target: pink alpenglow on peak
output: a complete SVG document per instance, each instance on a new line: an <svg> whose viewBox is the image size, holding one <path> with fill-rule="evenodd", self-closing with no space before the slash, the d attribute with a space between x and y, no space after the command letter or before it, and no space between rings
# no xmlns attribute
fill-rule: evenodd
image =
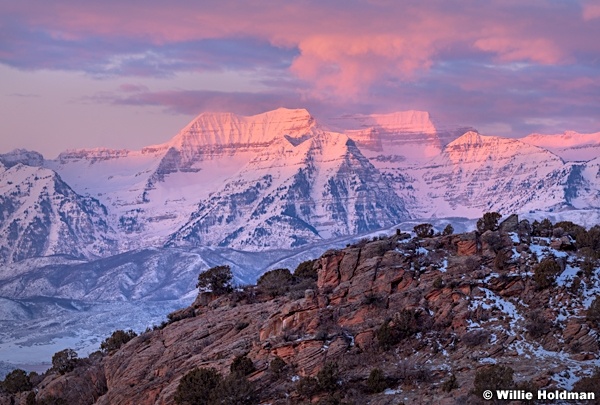
<svg viewBox="0 0 600 405"><path fill-rule="evenodd" d="M202 113L187 126L166 145L180 149L190 148L199 148L215 146L236 146L267 145L276 139L286 135L294 137L309 134L315 134L317 130L316 122L306 109L290 109L280 108L275 110L251 116L242 116L231 113Z"/></svg>
<svg viewBox="0 0 600 405"><path fill-rule="evenodd" d="M600 156L600 132L587 134L583 134L573 131L566 131L562 134L551 135L537 134L531 134L521 139L522 142L541 147L551 151L566 161L589 161Z"/></svg>

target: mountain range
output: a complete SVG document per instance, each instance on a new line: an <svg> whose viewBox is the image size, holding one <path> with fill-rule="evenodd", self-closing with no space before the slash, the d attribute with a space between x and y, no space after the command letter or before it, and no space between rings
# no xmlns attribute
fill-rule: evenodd
<svg viewBox="0 0 600 405"><path fill-rule="evenodd" d="M59 254L91 259L148 247L176 246L183 247L217 246L249 251L296 248L347 235L366 233L410 219L437 217L478 217L487 211L497 211L501 214L600 208L600 133L591 134L533 135L518 139L484 136L472 128L436 124L427 112L409 111L389 114L351 115L332 120L328 127L321 125L305 110L280 109L248 117L227 113L203 113L165 144L149 146L138 151L103 149L68 150L51 161L32 151L18 150L0 156L0 260L7 263L33 257Z"/></svg>

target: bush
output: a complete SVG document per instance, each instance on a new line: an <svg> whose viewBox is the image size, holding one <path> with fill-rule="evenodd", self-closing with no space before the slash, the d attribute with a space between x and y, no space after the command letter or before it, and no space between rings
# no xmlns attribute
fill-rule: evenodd
<svg viewBox="0 0 600 405"><path fill-rule="evenodd" d="M451 235L454 233L454 229L452 225L451 224L447 224L442 233L442 235L446 236Z"/></svg>
<svg viewBox="0 0 600 405"><path fill-rule="evenodd" d="M242 405L252 405L259 404L258 396L254 385L244 377L238 374L231 374L220 382L216 389L212 392L213 404L217 405L218 404L227 405L231 404Z"/></svg>
<svg viewBox="0 0 600 405"><path fill-rule="evenodd" d="M2 388L7 392L13 394L20 392L31 390L32 385L25 371L21 369L15 369L6 375L5 379L1 384Z"/></svg>
<svg viewBox="0 0 600 405"><path fill-rule="evenodd" d="M554 230L561 229L563 233L569 234L568 235L573 238L576 238L577 234L582 231L586 229L585 228L570 221L561 221L554 224Z"/></svg>
<svg viewBox="0 0 600 405"><path fill-rule="evenodd" d="M311 399L315 395L319 392L319 384L317 379L313 377L309 376L304 376L306 377L301 377L296 386L296 389L299 395L305 398Z"/></svg>
<svg viewBox="0 0 600 405"><path fill-rule="evenodd" d="M198 278L198 282L196 286L198 288L202 291L212 291L214 294L221 295L232 292L234 287L232 285L233 275L229 266L225 265L223 266L217 266L209 269L199 274Z"/></svg>
<svg viewBox="0 0 600 405"><path fill-rule="evenodd" d="M599 328L600 326L600 297L596 297L593 301L588 309L587 308L586 314L586 318L595 328Z"/></svg>
<svg viewBox="0 0 600 405"><path fill-rule="evenodd" d="M561 272L561 268L560 266L553 257L549 257L542 260L539 264L534 267L534 277L533 277L538 289L542 290L550 287L554 285L557 277Z"/></svg>
<svg viewBox="0 0 600 405"><path fill-rule="evenodd" d="M498 230L498 222L502 215L497 212L486 212L477 222L477 230L481 233L488 231L494 231Z"/></svg>
<svg viewBox="0 0 600 405"><path fill-rule="evenodd" d="M553 229L553 225L551 221L547 218L546 218L539 222L537 220L532 223L532 235L534 236L545 237L549 237L551 234Z"/></svg>
<svg viewBox="0 0 600 405"><path fill-rule="evenodd" d="M298 265L293 274L294 278L299 279L310 279L315 281L318 279L318 275L316 269L314 269L314 265L317 260L309 260L303 262Z"/></svg>
<svg viewBox="0 0 600 405"><path fill-rule="evenodd" d="M338 387L339 371L337 363L326 363L324 367L317 373L317 379L319 384L319 388L324 391L329 392L335 391Z"/></svg>
<svg viewBox="0 0 600 405"><path fill-rule="evenodd" d="M64 374L73 370L76 366L78 362L78 356L76 352L72 349L65 349L58 352L53 355L52 360L53 369L61 374Z"/></svg>
<svg viewBox="0 0 600 405"><path fill-rule="evenodd" d="M584 276L589 279L590 278L594 275L594 272L596 265L595 261L589 257L585 257L583 261L580 266L580 268L582 271Z"/></svg>
<svg viewBox="0 0 600 405"><path fill-rule="evenodd" d="M219 386L222 380L222 376L213 368L195 368L182 377L179 383L175 396L175 403L182 405L212 405L213 398L215 389Z"/></svg>
<svg viewBox="0 0 600 405"><path fill-rule="evenodd" d="M257 284L259 291L273 298L285 294L289 289L293 277L288 269L275 269L265 273L258 279Z"/></svg>
<svg viewBox="0 0 600 405"><path fill-rule="evenodd" d="M476 371L474 382L474 388L473 393L480 398L485 390L490 390L493 392L502 389L506 390L514 388L514 383L513 379L514 371L511 367L493 364L489 366L484 367Z"/></svg>
<svg viewBox="0 0 600 405"><path fill-rule="evenodd" d="M251 359L244 355L245 356L239 356L235 357L230 367L230 372L233 374L237 374L241 376L245 376L250 374L255 371L254 365Z"/></svg>
<svg viewBox="0 0 600 405"><path fill-rule="evenodd" d="M418 237L422 238L426 238L433 237L434 233L433 225L432 225L428 223L424 223L418 225L413 228L413 230L417 236Z"/></svg>
<svg viewBox="0 0 600 405"><path fill-rule="evenodd" d="M552 327L552 323L544 317L543 312L538 309L531 312L525 325L525 327L532 337L537 339L545 335L550 331Z"/></svg>
<svg viewBox="0 0 600 405"><path fill-rule="evenodd" d="M287 365L284 360L280 357L276 356L270 363L269 366L269 370L273 373L278 376L281 375Z"/></svg>
<svg viewBox="0 0 600 405"><path fill-rule="evenodd" d="M112 353L120 348L125 344L137 336L137 334L131 329L127 331L117 330L111 334L112 335L103 341L100 346L101 351L106 354Z"/></svg>
<svg viewBox="0 0 600 405"><path fill-rule="evenodd" d="M420 331L421 327L419 318L420 314L413 310L403 309L396 317L393 321L390 319L386 320L376 332L376 336L380 345L386 350L402 341Z"/></svg>
<svg viewBox="0 0 600 405"><path fill-rule="evenodd" d="M387 388L388 384L384 374L382 370L378 368L374 368L370 373L367 379L366 383L368 392L373 393L378 393L383 391Z"/></svg>
<svg viewBox="0 0 600 405"><path fill-rule="evenodd" d="M36 398L36 393L32 391L27 395L25 405L37 405Z"/></svg>
<svg viewBox="0 0 600 405"><path fill-rule="evenodd" d="M504 248L504 241L502 237L499 233L500 232L490 232L490 233L483 234L482 239L490 248L496 254Z"/></svg>

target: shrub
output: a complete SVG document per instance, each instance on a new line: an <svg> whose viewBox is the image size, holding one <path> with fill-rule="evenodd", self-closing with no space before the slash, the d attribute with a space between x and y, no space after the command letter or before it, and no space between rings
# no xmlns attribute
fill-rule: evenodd
<svg viewBox="0 0 600 405"><path fill-rule="evenodd" d="M589 279L593 276L596 265L595 261L589 257L585 257L583 261L580 266L580 268L582 271L585 277Z"/></svg>
<svg viewBox="0 0 600 405"><path fill-rule="evenodd" d="M276 356L270 363L269 366L269 370L278 376L281 375L287 365L284 360L280 357Z"/></svg>
<svg viewBox="0 0 600 405"><path fill-rule="evenodd" d="M544 237L548 237L551 235L553 228L552 222L547 218L546 218L539 222L537 220L532 223L532 235L535 236Z"/></svg>
<svg viewBox="0 0 600 405"><path fill-rule="evenodd" d="M554 224L554 230L559 229L561 229L563 233L565 233L572 237L572 238L576 238L577 234L583 230L585 230L585 228L570 221L561 221ZM554 236L554 232L553 230L553 234Z"/></svg>
<svg viewBox="0 0 600 405"><path fill-rule="evenodd" d="M390 319L386 320L376 332L376 336L380 345L386 350L403 340L415 334L420 330L419 319L420 314L413 310L403 309L396 317L393 321Z"/></svg>
<svg viewBox="0 0 600 405"><path fill-rule="evenodd" d="M216 389L212 392L213 404L220 404L227 405L231 404L242 405L254 405L259 403L258 396L254 384L249 381L244 377L239 374L231 374L220 382Z"/></svg>
<svg viewBox="0 0 600 405"><path fill-rule="evenodd" d="M182 309L180 309L175 311L168 314L167 317L169 323L173 323L181 320L195 317L195 313L194 308L190 307Z"/></svg>
<svg viewBox="0 0 600 405"><path fill-rule="evenodd" d="M35 405L37 404L36 399L36 393L32 391L27 395L25 405Z"/></svg>
<svg viewBox="0 0 600 405"><path fill-rule="evenodd" d="M554 285L557 277L561 272L561 268L560 266L553 257L547 257L534 267L534 277L533 277L538 289L542 290L550 287Z"/></svg>
<svg viewBox="0 0 600 405"><path fill-rule="evenodd" d="M596 297L593 301L589 307L586 312L586 318L594 327L599 328L600 326L600 298Z"/></svg>
<svg viewBox="0 0 600 405"><path fill-rule="evenodd" d="M452 225L451 224L447 224L443 231L442 230L442 235L446 236L451 235L454 233L454 229Z"/></svg>
<svg viewBox="0 0 600 405"><path fill-rule="evenodd" d="M215 389L219 386L222 380L222 376L213 368L195 368L182 377L179 383L175 396L175 403L182 405L211 405Z"/></svg>
<svg viewBox="0 0 600 405"><path fill-rule="evenodd" d="M53 355L52 360L53 369L61 374L64 374L73 370L76 366L78 362L78 356L76 352L72 349L65 349L58 352Z"/></svg>
<svg viewBox="0 0 600 405"><path fill-rule="evenodd" d="M391 324L391 320L386 320L376 332L376 336L380 346L385 350L390 348L400 342L400 339L394 328Z"/></svg>
<svg viewBox="0 0 600 405"><path fill-rule="evenodd" d="M237 374L241 376L245 376L255 371L254 365L251 359L244 355L235 357L230 367L230 372L233 374Z"/></svg>
<svg viewBox="0 0 600 405"><path fill-rule="evenodd" d="M413 230L418 237L423 238L428 238L433 236L434 232L433 225L432 225L428 223L424 223L418 225L413 228Z"/></svg>
<svg viewBox="0 0 600 405"><path fill-rule="evenodd" d="M493 392L500 389L512 389L514 385L513 377L514 371L511 367L507 366L493 364L489 366L484 367L476 371L474 382L474 388L473 393L480 398L485 390L490 390Z"/></svg>
<svg viewBox="0 0 600 405"><path fill-rule="evenodd" d="M314 265L317 259L305 261L299 264L295 270L293 274L294 278L299 279L310 279L315 281L318 279L318 275L316 269L314 269Z"/></svg>
<svg viewBox="0 0 600 405"><path fill-rule="evenodd" d="M258 279L257 284L259 291L274 298L287 292L292 281L293 276L288 269L275 269L265 273Z"/></svg>
<svg viewBox="0 0 600 405"><path fill-rule="evenodd" d="M372 369L366 382L368 392L373 393L377 393L381 392L387 388L388 384L384 374L382 370L378 368Z"/></svg>
<svg viewBox="0 0 600 405"><path fill-rule="evenodd" d="M338 387L339 371L337 363L326 363L324 367L317 373L317 378L320 389L327 392L331 392L335 391Z"/></svg>
<svg viewBox="0 0 600 405"><path fill-rule="evenodd" d="M301 377L297 384L296 388L299 395L305 398L311 399L315 394L319 392L319 383L316 378L309 376Z"/></svg>
<svg viewBox="0 0 600 405"><path fill-rule="evenodd" d="M481 234L489 230L492 231L496 231L498 228L498 220L503 216L497 212L486 212L477 222L477 229Z"/></svg>
<svg viewBox="0 0 600 405"><path fill-rule="evenodd" d="M443 288L444 284L441 276L438 276L433 282L433 288L438 289L439 289Z"/></svg>
<svg viewBox="0 0 600 405"><path fill-rule="evenodd" d="M1 384L2 388L9 393L14 394L20 392L27 391L31 389L32 385L25 371L21 369L15 369L6 375L5 379Z"/></svg>
<svg viewBox="0 0 600 405"><path fill-rule="evenodd" d="M199 274L198 278L198 282L196 286L198 288L202 291L211 291L215 294L222 295L233 291L233 287L231 283L233 279L233 275L229 266L225 265L223 266L217 266L209 269Z"/></svg>
<svg viewBox="0 0 600 405"><path fill-rule="evenodd" d="M494 253L498 253L503 247L504 249L504 241L501 235L497 232L491 232L482 236L482 240L487 243L487 244Z"/></svg>
<svg viewBox="0 0 600 405"><path fill-rule="evenodd" d="M537 339L545 335L550 331L552 327L552 323L544 317L543 312L538 309L531 312L525 325L525 327L532 337Z"/></svg>
<svg viewBox="0 0 600 405"><path fill-rule="evenodd" d="M131 329L127 331L119 330L114 331L111 336L107 338L101 343L100 348L103 353L107 354L112 353L120 348L125 344L137 336L137 334Z"/></svg>
<svg viewBox="0 0 600 405"><path fill-rule="evenodd" d="M480 264L479 259L475 256L468 256L465 260L464 265L464 269L469 272L471 272L479 269L480 268Z"/></svg>

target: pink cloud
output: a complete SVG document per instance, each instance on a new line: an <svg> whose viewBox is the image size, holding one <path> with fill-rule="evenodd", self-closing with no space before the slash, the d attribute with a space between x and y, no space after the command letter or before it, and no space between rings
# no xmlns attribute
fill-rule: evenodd
<svg viewBox="0 0 600 405"><path fill-rule="evenodd" d="M288 66L289 72L304 82L306 92L316 95L356 99L368 93L373 85L390 80L411 81L423 75L438 64L451 61L455 54L474 60L490 58L496 63L525 62L544 65L573 63L579 53L600 54L600 44L594 40L600 33L600 29L583 26L582 19L590 20L600 16L600 6L591 2L584 5L582 14L579 6L541 0L530 3L500 0L480 1L468 0L451 5L439 0L416 2L320 2L305 0L287 3L272 0L255 3L222 1L162 3L157 1L109 2L66 3L62 2L44 2L31 7L26 3L3 6L8 15L19 18L61 40L76 41L97 37L114 39L118 43L131 43L131 54L140 54L145 44L160 45L219 38L255 38L278 47L298 49L298 54ZM193 63L181 68L198 69Z"/></svg>
<svg viewBox="0 0 600 405"><path fill-rule="evenodd" d="M600 18L600 5L596 2L587 2L583 7L583 19L587 21L595 19Z"/></svg>

